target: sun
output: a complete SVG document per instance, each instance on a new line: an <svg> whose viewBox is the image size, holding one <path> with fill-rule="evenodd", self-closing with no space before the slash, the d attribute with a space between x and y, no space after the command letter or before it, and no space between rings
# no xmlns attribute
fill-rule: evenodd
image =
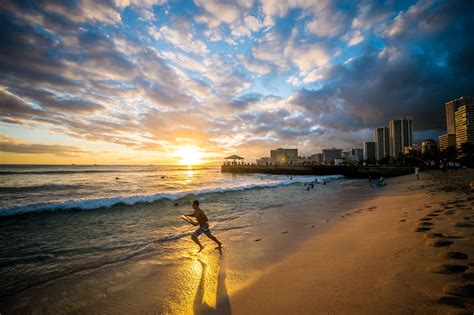
<svg viewBox="0 0 474 315"><path fill-rule="evenodd" d="M183 165L193 165L202 163L201 159L204 157L204 153L198 147L194 146L179 146L176 151L176 156L181 159L180 160L180 164Z"/></svg>

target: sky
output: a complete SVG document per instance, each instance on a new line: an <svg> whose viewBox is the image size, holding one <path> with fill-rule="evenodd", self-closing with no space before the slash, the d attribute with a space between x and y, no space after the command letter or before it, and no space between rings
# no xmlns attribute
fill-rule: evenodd
<svg viewBox="0 0 474 315"><path fill-rule="evenodd" d="M444 102L464 95L473 96L474 80L474 18L474 2L467 0L372 1L198 0L191 1L141 0L91 1L19 1L1 0L0 9L0 163L77 164L173 164L183 162L185 154L198 156L201 162L217 162L227 155L238 154L250 159L269 155L269 150L280 147L299 148L299 155L310 155L332 147L346 149L362 146L362 141L373 141L373 128L387 125L390 118L413 117L415 142L445 133Z"/></svg>

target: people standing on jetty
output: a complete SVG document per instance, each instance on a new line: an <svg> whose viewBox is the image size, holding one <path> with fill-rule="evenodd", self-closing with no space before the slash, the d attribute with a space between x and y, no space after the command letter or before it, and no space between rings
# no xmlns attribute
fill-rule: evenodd
<svg viewBox="0 0 474 315"><path fill-rule="evenodd" d="M209 228L208 219L206 215L202 209L200 209L198 200L194 200L191 207L195 210L193 213L185 215L187 217L195 217L199 224L199 228L192 234L191 238L199 247L199 253L205 248L200 242L198 238L203 233L209 238L213 240L218 245L217 249L220 249L222 247L222 243L214 236L212 234Z"/></svg>
<svg viewBox="0 0 474 315"><path fill-rule="evenodd" d="M368 178L369 185L372 189L373 188L372 179L372 177L369 173Z"/></svg>
<svg viewBox="0 0 474 315"><path fill-rule="evenodd" d="M416 166L415 169L415 173L417 180L420 180L420 174L419 176L420 171L418 166Z"/></svg>

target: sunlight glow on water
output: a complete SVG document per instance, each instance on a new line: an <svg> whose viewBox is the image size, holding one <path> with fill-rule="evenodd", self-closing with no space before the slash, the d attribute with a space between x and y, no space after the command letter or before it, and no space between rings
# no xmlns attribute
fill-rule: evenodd
<svg viewBox="0 0 474 315"><path fill-rule="evenodd" d="M37 212L33 215L13 216L0 216L0 275L3 281L0 285L0 296L20 291L30 286L82 272L88 272L100 267L153 256L163 262L186 258L195 245L187 239L196 228L179 219L182 214L191 212L191 200L199 199L210 220L213 233L236 241L245 236L249 229L264 224L269 212L276 207L320 198L330 190L330 185L322 186L309 192L304 187L305 182L313 181L314 177L295 177L291 180L286 176L262 175L241 175L221 174L217 168L122 167L117 170L110 166L101 168L79 167L37 167L9 170L1 169L4 173L0 176L2 201L11 205L16 196L22 196L19 201L27 207L31 206L32 199L52 203L64 200L59 206L72 202L76 205L86 205L92 198L99 199L104 196L112 196L121 202L110 208L86 208L82 210L66 211L60 207L54 212ZM145 203L126 204L135 194L144 192L174 196L175 200L167 198L144 199ZM215 307L216 299L210 292L216 292L216 283L207 281L202 294L205 306ZM204 278L213 279L219 268L215 260L204 260L199 263L205 272ZM287 222L300 222L304 216L300 213L285 214ZM126 183L115 183L117 178ZM179 193L188 189L188 195ZM32 181L24 182L25 177Z"/></svg>

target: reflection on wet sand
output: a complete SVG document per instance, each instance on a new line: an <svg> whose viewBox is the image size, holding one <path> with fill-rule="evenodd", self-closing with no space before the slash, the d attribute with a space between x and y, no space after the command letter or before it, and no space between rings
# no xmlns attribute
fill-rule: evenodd
<svg viewBox="0 0 474 315"><path fill-rule="evenodd" d="M194 299L193 308L194 314L229 314L231 313L229 300L225 283L226 273L224 256L221 249L215 254L211 254L197 258L194 262L193 270L200 273L200 278Z"/></svg>

